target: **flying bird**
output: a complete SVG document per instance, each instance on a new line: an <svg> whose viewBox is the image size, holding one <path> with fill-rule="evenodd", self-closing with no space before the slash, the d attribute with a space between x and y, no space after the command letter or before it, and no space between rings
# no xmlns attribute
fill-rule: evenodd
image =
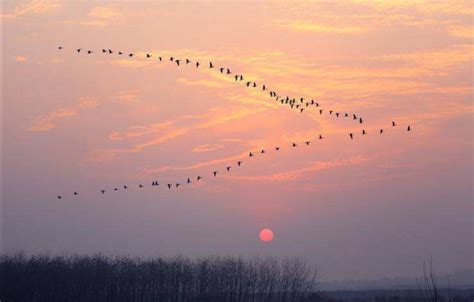
<svg viewBox="0 0 474 302"><path fill-rule="evenodd" d="M252 152L249 152L249 157L253 157L254 156Z"/></svg>
<svg viewBox="0 0 474 302"><path fill-rule="evenodd" d="M128 188L125 184L123 187L124 189L128 189Z"/></svg>
<svg viewBox="0 0 474 302"><path fill-rule="evenodd" d="M231 166L227 166L226 168L228 173L229 172L231 168Z"/></svg>
<svg viewBox="0 0 474 302"><path fill-rule="evenodd" d="M407 131L411 131L411 127L410 124L407 128Z"/></svg>
<svg viewBox="0 0 474 302"><path fill-rule="evenodd" d="M171 189L171 184L167 184L168 188Z"/></svg>
<svg viewBox="0 0 474 302"><path fill-rule="evenodd" d="M213 171L214 178L217 174L218 172L218 171Z"/></svg>
<svg viewBox="0 0 474 302"><path fill-rule="evenodd" d="M392 127L395 126L396 126L396 125L395 121L392 121Z"/></svg>
<svg viewBox="0 0 474 302"><path fill-rule="evenodd" d="M82 49L77 49L76 51L79 53Z"/></svg>
<svg viewBox="0 0 474 302"><path fill-rule="evenodd" d="M135 54L131 53L130 52L129 57L133 57L134 55Z"/></svg>
<svg viewBox="0 0 474 302"><path fill-rule="evenodd" d="M262 90L266 90L266 86L264 85L262 85Z"/></svg>
<svg viewBox="0 0 474 302"><path fill-rule="evenodd" d="M178 66L180 65L180 60L178 59L176 60L175 61Z"/></svg>
<svg viewBox="0 0 474 302"><path fill-rule="evenodd" d="M214 67L211 61L209 64L209 68L214 68Z"/></svg>
<svg viewBox="0 0 474 302"><path fill-rule="evenodd" d="M310 141L306 141L305 144L308 145L310 144Z"/></svg>
<svg viewBox="0 0 474 302"><path fill-rule="evenodd" d="M151 56L151 55L147 53L146 56L148 58L152 57Z"/></svg>
<svg viewBox="0 0 474 302"><path fill-rule="evenodd" d="M319 111L320 115L322 115L323 110L321 108Z"/></svg>
<svg viewBox="0 0 474 302"><path fill-rule="evenodd" d="M60 50L64 48L61 46L59 46L58 49L60 49Z"/></svg>
<svg viewBox="0 0 474 302"><path fill-rule="evenodd" d="M324 138L323 137L322 135L319 135L319 138L320 140Z"/></svg>
<svg viewBox="0 0 474 302"><path fill-rule="evenodd" d="M359 118L359 123L362 124L363 123L363 119L361 118Z"/></svg>
<svg viewBox="0 0 474 302"><path fill-rule="evenodd" d="M176 183L175 187L176 186L177 189L180 185L180 183Z"/></svg>
<svg viewBox="0 0 474 302"><path fill-rule="evenodd" d="M114 52L110 49L108 49L109 54L112 54Z"/></svg>
<svg viewBox="0 0 474 302"><path fill-rule="evenodd" d="M114 191L118 191L118 188L114 188Z"/></svg>
<svg viewBox="0 0 474 302"><path fill-rule="evenodd" d="M380 129L379 133L382 134L383 133L383 129Z"/></svg>
<svg viewBox="0 0 474 302"><path fill-rule="evenodd" d="M366 133L366 131L364 130L362 130L362 134L365 135Z"/></svg>
<svg viewBox="0 0 474 302"><path fill-rule="evenodd" d="M197 182L198 181L203 178L201 176L197 176L196 180L197 178Z"/></svg>
<svg viewBox="0 0 474 302"><path fill-rule="evenodd" d="M78 193L76 192L74 192L74 195L78 195Z"/></svg>
<svg viewBox="0 0 474 302"><path fill-rule="evenodd" d="M199 62L196 62L196 68L198 68L200 64Z"/></svg>
<svg viewBox="0 0 474 302"><path fill-rule="evenodd" d="M221 67L220 70L221 73L223 73L225 68Z"/></svg>
<svg viewBox="0 0 474 302"><path fill-rule="evenodd" d="M265 152L265 150L263 148L261 151L261 154L264 154Z"/></svg>
<svg viewBox="0 0 474 302"><path fill-rule="evenodd" d="M60 199L63 197L59 195L58 194L57 198Z"/></svg>
<svg viewBox="0 0 474 302"><path fill-rule="evenodd" d="M189 177L187 180L188 185L190 182L191 184L191 181Z"/></svg>
<svg viewBox="0 0 474 302"><path fill-rule="evenodd" d="M118 53L118 55L122 55L123 54L120 50Z"/></svg>
<svg viewBox="0 0 474 302"><path fill-rule="evenodd" d="M92 54L94 52L90 50L87 51L88 54Z"/></svg>
<svg viewBox="0 0 474 302"><path fill-rule="evenodd" d="M141 184L139 184L139 188L143 188L143 185Z"/></svg>
<svg viewBox="0 0 474 302"><path fill-rule="evenodd" d="M104 194L105 194L105 190L101 190L101 193Z"/></svg>
<svg viewBox="0 0 474 302"><path fill-rule="evenodd" d="M186 59L186 64L189 64L191 61L188 59Z"/></svg>
<svg viewBox="0 0 474 302"><path fill-rule="evenodd" d="M292 143L292 147L296 147L298 145L296 143Z"/></svg>
<svg viewBox="0 0 474 302"><path fill-rule="evenodd" d="M351 132L349 135L352 140L353 138L353 134Z"/></svg>
<svg viewBox="0 0 474 302"><path fill-rule="evenodd" d="M226 74L231 74L231 72L229 68L227 68Z"/></svg>
<svg viewBox="0 0 474 302"><path fill-rule="evenodd" d="M275 150L278 151L280 150L280 147L275 147Z"/></svg>

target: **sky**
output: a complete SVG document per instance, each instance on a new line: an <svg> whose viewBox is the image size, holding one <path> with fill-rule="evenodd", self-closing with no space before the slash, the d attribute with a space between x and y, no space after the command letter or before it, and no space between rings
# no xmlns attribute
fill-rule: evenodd
<svg viewBox="0 0 474 302"><path fill-rule="evenodd" d="M175 1L163 2L35 1L2 1L2 250L8 252L150 256L198 256L212 255L300 257L317 266L323 280L413 276L421 273L423 261L433 257L435 269L442 273L474 268L473 213L473 6L471 1L345 1L323 2ZM275 102L266 93L246 87L214 69L177 66L166 58L172 57L216 64L286 95L317 100L326 111L355 113L365 119L362 125L350 119L319 113L315 107L300 113ZM136 53L134 58L101 53L102 48ZM259 232L266 227L274 232L273 242L261 242ZM184 186L187 178L202 175L204 180ZM179 189L167 190L165 183L184 183ZM246 154L264 149L269 151L249 159ZM128 184L131 189L112 192L112 188ZM95 51L90 55L74 51L78 48ZM155 179L162 185L158 188L150 186ZM242 167L233 167L242 157ZM311 140L309 147L300 143ZM363 128L369 135L359 135ZM314 140L321 133L324 140Z"/></svg>

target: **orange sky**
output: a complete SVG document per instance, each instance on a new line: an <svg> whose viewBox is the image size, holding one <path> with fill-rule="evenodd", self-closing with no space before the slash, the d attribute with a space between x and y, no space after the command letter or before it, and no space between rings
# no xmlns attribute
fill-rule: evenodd
<svg viewBox="0 0 474 302"><path fill-rule="evenodd" d="M472 195L473 7L471 1L361 1L272 3L246 2L220 3L202 2L135 3L48 1L6 1L2 3L3 185L3 249L14 250L91 253L189 255L219 254L301 256L319 265L327 278L362 278L416 274L424 258L433 256L440 271L447 272L473 266ZM234 83L233 78L205 68L178 67L169 61L157 63L157 55L213 62L286 95L317 99L325 109L360 114L364 119L363 128L373 135L349 140L348 132L360 133L361 125L350 120L319 115L318 110L306 110L302 115L272 101L267 95ZM162 188L101 195L98 190L126 184L185 181L188 176L208 175L201 184L169 192ZM245 156L248 152L315 138L321 132L326 138L307 147L287 148L248 161ZM244 167L212 180L211 171L223 169L243 156ZM104 48L137 53L136 60L99 53ZM262 228L272 228L276 238L269 244L262 244L257 237ZM95 50L94 55L76 54L75 48ZM382 127L388 130L383 136L372 134ZM143 59L144 53L151 53L156 60ZM392 119L401 126L390 130ZM81 192L80 197L69 196L74 191ZM403 131L410 124L415 131ZM68 196L57 201L56 194Z"/></svg>

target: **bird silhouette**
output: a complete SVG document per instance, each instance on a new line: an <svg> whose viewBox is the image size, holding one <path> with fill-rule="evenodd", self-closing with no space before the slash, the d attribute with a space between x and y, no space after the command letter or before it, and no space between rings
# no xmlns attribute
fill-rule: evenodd
<svg viewBox="0 0 474 302"><path fill-rule="evenodd" d="M104 194L105 194L106 191L105 190L101 190L101 193Z"/></svg>
<svg viewBox="0 0 474 302"><path fill-rule="evenodd" d="M228 173L229 172L231 168L231 166L227 166L226 168Z"/></svg>
<svg viewBox="0 0 474 302"><path fill-rule="evenodd" d="M363 123L363 119L361 118L359 118L359 123L362 124Z"/></svg>
<svg viewBox="0 0 474 302"><path fill-rule="evenodd" d="M170 57L170 61L174 61L174 57Z"/></svg>
<svg viewBox="0 0 474 302"><path fill-rule="evenodd" d="M251 82L247 82L246 85L248 88L250 86Z"/></svg>
<svg viewBox="0 0 474 302"><path fill-rule="evenodd" d="M180 183L176 183L175 185L177 189L180 185Z"/></svg>
<svg viewBox="0 0 474 302"><path fill-rule="evenodd" d="M351 132L349 135L352 140L353 138L353 134Z"/></svg>
<svg viewBox="0 0 474 302"><path fill-rule="evenodd" d="M102 53L106 53L108 51L106 49L102 49Z"/></svg>
<svg viewBox="0 0 474 302"><path fill-rule="evenodd" d="M176 62L175 63L179 66L180 65L180 61L182 61L178 59L174 61Z"/></svg>
<svg viewBox="0 0 474 302"><path fill-rule="evenodd" d="M94 52L90 50L87 51L88 54L92 54Z"/></svg>
<svg viewBox="0 0 474 302"><path fill-rule="evenodd" d="M61 46L59 46L58 49L60 49L60 50L64 48Z"/></svg>
<svg viewBox="0 0 474 302"><path fill-rule="evenodd" d="M60 199L63 197L59 195L58 194L57 198Z"/></svg>
<svg viewBox="0 0 474 302"><path fill-rule="evenodd" d="M337 111L336 113L336 117L339 117L339 113Z"/></svg>
<svg viewBox="0 0 474 302"><path fill-rule="evenodd" d="M349 116L348 113L345 113L344 116L347 117Z"/></svg>
<svg viewBox="0 0 474 302"><path fill-rule="evenodd" d="M114 52L110 49L108 49L108 53L111 54Z"/></svg>
<svg viewBox="0 0 474 302"><path fill-rule="evenodd" d="M365 135L366 133L366 131L364 130L362 130L362 134Z"/></svg>
<svg viewBox="0 0 474 302"><path fill-rule="evenodd" d="M196 180L197 178L197 182L198 181L202 179L202 177L201 176L197 176Z"/></svg>
<svg viewBox="0 0 474 302"><path fill-rule="evenodd" d="M200 64L199 62L196 62L196 68L198 68Z"/></svg>
<svg viewBox="0 0 474 302"><path fill-rule="evenodd" d="M160 55L159 57L159 61L162 61L162 57Z"/></svg>
<svg viewBox="0 0 474 302"><path fill-rule="evenodd" d="M330 116L333 112L333 110L330 110L329 112Z"/></svg>
<svg viewBox="0 0 474 302"><path fill-rule="evenodd" d="M396 126L396 125L395 121L392 121L392 127L395 126Z"/></svg>
<svg viewBox="0 0 474 302"><path fill-rule="evenodd" d="M319 135L319 138L320 140L324 138L323 137L322 135Z"/></svg>
<svg viewBox="0 0 474 302"><path fill-rule="evenodd" d="M76 50L78 53L83 49L81 49L80 48Z"/></svg>
<svg viewBox="0 0 474 302"><path fill-rule="evenodd" d="M191 181L189 177L187 180L188 185L190 182L191 184Z"/></svg>
<svg viewBox="0 0 474 302"><path fill-rule="evenodd" d="M411 131L411 127L410 124L407 128L407 131Z"/></svg>
<svg viewBox="0 0 474 302"><path fill-rule="evenodd" d="M189 64L191 61L188 59L186 59L186 64Z"/></svg>
<svg viewBox="0 0 474 302"><path fill-rule="evenodd" d="M237 163L239 167L241 166L242 162L243 161L238 161Z"/></svg>
<svg viewBox="0 0 474 302"><path fill-rule="evenodd" d="M223 73L225 68L221 67L220 70L221 73Z"/></svg>
<svg viewBox="0 0 474 302"><path fill-rule="evenodd" d="M310 144L310 141L306 141L305 144L308 145Z"/></svg>
<svg viewBox="0 0 474 302"><path fill-rule="evenodd" d="M297 144L296 143L292 143L292 147L297 147Z"/></svg>
<svg viewBox="0 0 474 302"><path fill-rule="evenodd" d="M213 171L214 178L215 176L216 178L216 176L218 172L219 171Z"/></svg>
<svg viewBox="0 0 474 302"><path fill-rule="evenodd" d="M78 193L76 192L74 192L74 195L78 195Z"/></svg>
<svg viewBox="0 0 474 302"><path fill-rule="evenodd" d="M123 187L124 189L128 189L128 188L125 184Z"/></svg>
<svg viewBox="0 0 474 302"><path fill-rule="evenodd" d="M280 147L275 147L275 150L278 151L280 150Z"/></svg>
<svg viewBox="0 0 474 302"><path fill-rule="evenodd" d="M227 67L226 74L231 74L230 68L229 70Z"/></svg>
<svg viewBox="0 0 474 302"><path fill-rule="evenodd" d="M322 115L323 110L321 108L319 111L320 115Z"/></svg>
<svg viewBox="0 0 474 302"><path fill-rule="evenodd" d="M148 58L152 57L151 56L151 55L147 53L146 56Z"/></svg>
<svg viewBox="0 0 474 302"><path fill-rule="evenodd" d="M264 154L265 152L265 150L263 148L261 151L261 154Z"/></svg>
<svg viewBox="0 0 474 302"><path fill-rule="evenodd" d="M119 50L118 55L122 55L124 53L120 51Z"/></svg>
<svg viewBox="0 0 474 302"><path fill-rule="evenodd" d="M114 188L114 191L118 191L118 188Z"/></svg>
<svg viewBox="0 0 474 302"><path fill-rule="evenodd" d="M257 85L255 81L253 84L253 87L257 87Z"/></svg>
<svg viewBox="0 0 474 302"><path fill-rule="evenodd" d="M266 90L266 86L264 85L262 85L262 90Z"/></svg>
<svg viewBox="0 0 474 302"><path fill-rule="evenodd" d="M212 62L209 63L209 68L214 68L214 64L213 66Z"/></svg>
<svg viewBox="0 0 474 302"><path fill-rule="evenodd" d="M143 188L143 185L141 184L139 184L139 188Z"/></svg>
<svg viewBox="0 0 474 302"><path fill-rule="evenodd" d="M304 108L301 108L300 111L301 114L304 110Z"/></svg>
<svg viewBox="0 0 474 302"><path fill-rule="evenodd" d="M171 184L167 184L169 190L170 188L171 190Z"/></svg>
<svg viewBox="0 0 474 302"><path fill-rule="evenodd" d="M254 156L252 152L250 152L249 155L249 157L253 157Z"/></svg>
<svg viewBox="0 0 474 302"><path fill-rule="evenodd" d="M239 76L239 75L235 75L234 77L236 82L237 80L238 82Z"/></svg>
<svg viewBox="0 0 474 302"><path fill-rule="evenodd" d="M135 54L131 53L130 52L129 57L133 57L134 55Z"/></svg>
<svg viewBox="0 0 474 302"><path fill-rule="evenodd" d="M382 134L383 133L383 129L380 129L379 133Z"/></svg>

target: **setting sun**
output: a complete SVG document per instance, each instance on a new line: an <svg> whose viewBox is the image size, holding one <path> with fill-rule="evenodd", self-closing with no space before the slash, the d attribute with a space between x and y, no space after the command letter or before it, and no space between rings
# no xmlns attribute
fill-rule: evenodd
<svg viewBox="0 0 474 302"><path fill-rule="evenodd" d="M272 230L268 229L265 229L261 230L259 235L260 239L264 242L268 242L272 241L274 236Z"/></svg>

